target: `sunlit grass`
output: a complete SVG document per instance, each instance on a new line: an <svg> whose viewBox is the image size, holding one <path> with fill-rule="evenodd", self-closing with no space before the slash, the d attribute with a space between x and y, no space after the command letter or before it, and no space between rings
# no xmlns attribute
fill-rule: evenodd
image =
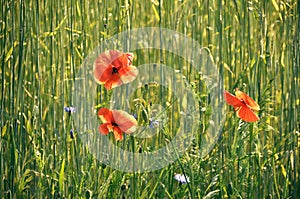
<svg viewBox="0 0 300 199"><path fill-rule="evenodd" d="M83 198L204 198L299 198L300 189L299 134L299 66L300 62L299 43L299 4L295 1L235 1L160 1L81 1L77 0L65 1L37 1L22 0L18 1L1 1L0 35L1 57L1 99L0 119L1 125L0 152L0 198L54 198L58 197ZM76 74L85 58L103 41L118 33L133 28L152 26L167 28L183 33L194 39L203 47L208 47L218 68L225 88L231 92L238 87L256 100L261 108L259 114L261 118L258 123L246 123L241 121L232 110L227 112L221 136L212 151L205 157L198 156L201 136L209 124L208 118L213 110L201 111L197 139L185 154L172 164L160 170L147 173L127 173L115 170L97 161L79 138L73 118L63 108L72 104L74 84ZM168 126L153 138L147 140L131 138L119 145L135 152L147 152L157 148L175 134L178 127L180 104L167 92L159 93L164 89L152 88L146 92L138 91L132 96L131 111L136 113L142 118L143 110L148 115L145 119L140 119L139 123L145 125L152 110L150 102L162 101L171 106L166 113ZM142 51L136 50L133 64L137 66L146 63L160 63L171 66L182 73L195 93L202 108L209 104L207 91L202 77L189 66L187 61L166 52L157 50ZM111 96L103 87L98 86L97 102L103 107L107 105ZM192 181L188 184L179 184L174 178L174 173L185 173ZM70 129L74 129L74 140L70 136Z"/></svg>

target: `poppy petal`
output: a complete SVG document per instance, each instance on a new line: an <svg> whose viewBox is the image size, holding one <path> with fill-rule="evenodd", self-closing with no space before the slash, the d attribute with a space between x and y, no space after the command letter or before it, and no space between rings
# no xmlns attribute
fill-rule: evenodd
<svg viewBox="0 0 300 199"><path fill-rule="evenodd" d="M236 111L237 116L243 120L247 122L255 122L259 120L259 118L248 106L244 105Z"/></svg>
<svg viewBox="0 0 300 199"><path fill-rule="evenodd" d="M105 88L109 90L118 86L122 85L122 82L118 74L114 74L105 84Z"/></svg>
<svg viewBox="0 0 300 199"><path fill-rule="evenodd" d="M136 67L132 66L131 65L133 58L133 54L131 53L123 53L116 50L111 50L100 54L96 59L94 63L94 77L96 81L97 82L101 84L105 84L105 88L109 90L115 87L119 86L123 83L128 83L132 81L136 78L138 72L137 71ZM116 68L117 72L113 73Z"/></svg>
<svg viewBox="0 0 300 199"><path fill-rule="evenodd" d="M127 66L129 67L125 67L119 70L120 77L123 83L125 84L131 82L137 77L138 73L138 69L134 66Z"/></svg>
<svg viewBox="0 0 300 199"><path fill-rule="evenodd" d="M114 136L116 141L118 141L123 140L123 136L122 131L119 127L114 127L113 130Z"/></svg>
<svg viewBox="0 0 300 199"><path fill-rule="evenodd" d="M237 90L236 90L235 94L237 98L242 99L251 109L255 111L259 111L260 109L259 105L249 96L241 91Z"/></svg>
<svg viewBox="0 0 300 199"><path fill-rule="evenodd" d="M125 67L120 69L118 72L118 74L113 74L109 80L105 83L105 88L109 90L113 88L117 87L123 84L126 84L133 81L137 76L138 74L138 69L134 66L128 66L130 67Z"/></svg>
<svg viewBox="0 0 300 199"><path fill-rule="evenodd" d="M105 71L104 70L102 74L97 74L97 71L94 72L95 76L98 75L98 83L103 84L104 84L113 77L113 68L112 66L108 66Z"/></svg>
<svg viewBox="0 0 300 199"><path fill-rule="evenodd" d="M106 135L109 133L109 129L108 126L112 124L109 123L106 123L99 125L98 129L101 134Z"/></svg>
<svg viewBox="0 0 300 199"><path fill-rule="evenodd" d="M124 111L118 110L112 110L113 117L121 131L127 134L131 134L132 133L136 130L137 126L137 122L135 118L131 115Z"/></svg>
<svg viewBox="0 0 300 199"><path fill-rule="evenodd" d="M122 53L118 51L114 50L111 54L112 55L111 57L113 61L112 64L115 68L120 69L120 68L130 66L132 62L133 58L134 57L132 53Z"/></svg>
<svg viewBox="0 0 300 199"><path fill-rule="evenodd" d="M96 58L96 59L94 63L94 77L97 82L101 84L103 84L109 79L112 74L113 67L112 65L112 61L113 61L110 54L111 54L111 51L107 51L102 53Z"/></svg>
<svg viewBox="0 0 300 199"><path fill-rule="evenodd" d="M228 92L229 91L224 90L224 96L225 100L229 105L234 106L235 109L242 106L243 104L243 102L235 96Z"/></svg>
<svg viewBox="0 0 300 199"><path fill-rule="evenodd" d="M101 108L98 112L98 116L99 116L102 122L106 123L110 123L114 122L113 114L112 113L109 109L105 108Z"/></svg>

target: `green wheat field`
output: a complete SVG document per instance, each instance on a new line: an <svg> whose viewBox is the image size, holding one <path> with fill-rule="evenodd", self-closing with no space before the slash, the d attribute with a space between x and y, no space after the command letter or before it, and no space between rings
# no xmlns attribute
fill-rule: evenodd
<svg viewBox="0 0 300 199"><path fill-rule="evenodd" d="M0 35L0 103L0 198L177 198L300 198L300 160L299 156L300 136L300 87L300 1L294 0L153 0L100 0L96 1L78 0L63 1L59 0L1 0ZM194 151L202 150L200 145L201 139L210 123L209 116L215 111L209 106L211 100L200 74L190 69L187 62L163 50L134 51L133 63L137 68L144 63L163 63L172 67L183 74L198 101L200 116L195 122L199 127L195 129L184 129L187 133L192 130L196 136L188 150L175 161L161 169L149 172L139 173L120 171L100 162L89 150L80 138L76 121L72 116L80 113L80 107L75 107L78 111L69 114L63 108L74 104L74 87L77 75L85 59L102 42L121 32L144 27L159 27L179 32L195 40L210 53L220 75L223 87L231 93L238 88L253 98L260 106L259 121L252 123L244 122L237 117L232 107L225 105L227 110L216 143L208 154L202 157ZM121 96L119 100L128 100L132 108L138 115L139 124L146 124L150 117L152 103L165 103L170 107L166 112L165 119L170 122L151 139L139 139L127 135L123 141L115 142L112 135L107 135L113 144L124 149L138 153L156 150L170 142L178 129L181 107L178 101L174 102L168 92L162 95L160 87L148 87L148 95L138 89L130 99ZM113 91L106 91L104 86L98 85L95 100L98 108L108 106ZM174 178L174 174L184 174L189 177L190 183L180 183ZM136 98L140 100L140 106L136 105Z"/></svg>

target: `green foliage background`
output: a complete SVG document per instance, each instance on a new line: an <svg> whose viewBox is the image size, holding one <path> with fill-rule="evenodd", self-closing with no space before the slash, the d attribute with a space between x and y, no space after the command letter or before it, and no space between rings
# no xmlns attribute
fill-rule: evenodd
<svg viewBox="0 0 300 199"><path fill-rule="evenodd" d="M66 1L56 0L21 0L15 1L1 0L0 37L0 57L1 67L0 124L1 128L0 147L0 198L230 198L300 198L300 174L299 147L300 143L299 130L300 126L299 105L299 80L300 46L299 42L300 14L300 3L295 0L271 0L267 1L251 0L200 0L172 1L154 0L150 1L124 0L103 0L95 1L73 0ZM180 161L158 171L141 174L133 174L121 172L102 165L92 156L78 138L70 139L69 132L73 125L71 119L63 110L64 106L72 104L72 90L77 71L86 56L104 40L118 33L132 28L153 26L171 29L188 35L210 50L224 82L224 87L231 92L238 87L254 98L261 106L261 120L254 124L246 124L239 121L233 111L229 111L218 144L206 158L194 157L190 154L180 158ZM188 186L179 184L174 179L174 173L182 173L182 169L190 176L191 182ZM104 91L100 93L104 99L108 95Z"/></svg>

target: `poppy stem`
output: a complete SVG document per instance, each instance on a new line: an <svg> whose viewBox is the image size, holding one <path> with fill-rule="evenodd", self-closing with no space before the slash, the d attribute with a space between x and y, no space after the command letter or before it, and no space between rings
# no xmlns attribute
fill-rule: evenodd
<svg viewBox="0 0 300 199"><path fill-rule="evenodd" d="M163 128L162 130L164 137L165 135L167 139L170 140L171 145L175 153L176 157L175 159L178 161L180 168L186 180L187 178L188 180L188 176L185 171L181 161L180 162L180 157L176 149L176 148L173 143L169 135L167 135L169 134L164 131L167 129ZM189 198L193 198L193 193L191 188L190 183L186 183L188 187L189 193Z"/></svg>

